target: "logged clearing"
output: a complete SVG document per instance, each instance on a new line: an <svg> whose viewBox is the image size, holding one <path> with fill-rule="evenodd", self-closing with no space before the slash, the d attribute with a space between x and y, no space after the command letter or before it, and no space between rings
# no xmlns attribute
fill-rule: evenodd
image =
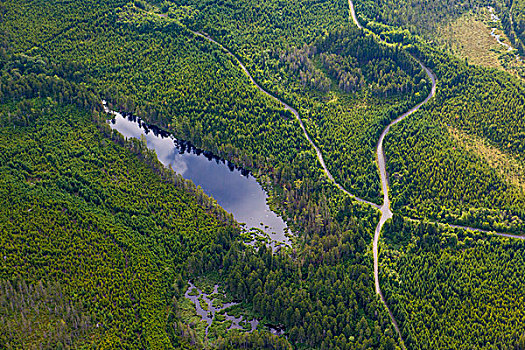
<svg viewBox="0 0 525 350"><path fill-rule="evenodd" d="M459 130L448 126L448 130L450 134L458 143L469 151L482 158L489 166L497 171L503 178L506 182L516 187L525 194L525 167L517 160L511 156L504 153L495 147L490 145L483 139L476 136L466 134Z"/></svg>
<svg viewBox="0 0 525 350"><path fill-rule="evenodd" d="M450 24L440 29L439 37L445 40L448 45L455 54L463 58L467 58L469 62L475 64L487 67L503 68L498 57L503 50L501 45L491 36L491 30L487 24L480 20L481 15L469 14L465 14Z"/></svg>
<svg viewBox="0 0 525 350"><path fill-rule="evenodd" d="M525 76L525 62L518 62L515 58L515 51L508 51L506 47L498 42L496 38L491 35L492 28L496 28L494 33L499 36L500 40L504 43L511 43L508 38L500 27L501 23L492 21L490 13L485 7L474 12L465 14L454 21L441 27L438 31L436 37L456 55L459 57L468 59L469 63L489 67L497 68L505 70L511 74L523 77Z"/></svg>

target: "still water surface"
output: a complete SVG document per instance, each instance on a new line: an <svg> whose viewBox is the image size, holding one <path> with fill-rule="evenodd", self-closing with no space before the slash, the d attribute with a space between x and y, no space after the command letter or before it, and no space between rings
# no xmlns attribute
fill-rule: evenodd
<svg viewBox="0 0 525 350"><path fill-rule="evenodd" d="M289 243L289 239L286 236L288 229L284 221L271 210L267 204L267 195L251 174L244 169L236 167L230 163L194 147L187 143L179 141L168 133L153 126L149 126L140 119L130 115L124 116L117 112L105 109L114 116L110 123L111 128L116 130L127 138L145 138L148 148L154 149L160 162L167 167L171 166L174 171L201 187L206 194L214 198L222 208L233 214L237 222L246 224L247 228L255 227L260 229L269 235L271 239L278 242Z"/></svg>

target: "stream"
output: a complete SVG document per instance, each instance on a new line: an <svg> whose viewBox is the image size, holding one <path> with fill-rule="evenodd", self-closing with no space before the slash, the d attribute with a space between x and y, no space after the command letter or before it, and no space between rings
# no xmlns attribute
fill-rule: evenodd
<svg viewBox="0 0 525 350"><path fill-rule="evenodd" d="M495 33L498 28L492 26L490 35L495 38L498 43L503 46L507 48L507 51L512 51L516 50L515 48L501 40L501 35ZM501 22L501 20L497 14L495 14L495 10L493 7L489 6L488 8L491 15L491 18L492 22L499 23ZM517 61L519 62L523 62L523 61L519 55L520 54L516 54L515 56Z"/></svg>
<svg viewBox="0 0 525 350"><path fill-rule="evenodd" d="M206 336L208 336L209 329L213 322L217 313L223 313L226 321L231 321L232 323L227 330L237 329L252 332L256 330L259 325L260 321L255 318L251 320L246 319L241 315L237 317L228 314L225 310L233 306L238 305L238 303L234 302L219 304L221 306L214 306L215 297L214 299L213 296L217 296L219 292L219 286L216 284L212 293L208 294L199 289L190 281L188 281L189 287L185 293L184 297L192 301L196 308L196 312L207 325L205 332ZM279 336L284 334L284 327L265 324L266 328L273 334ZM201 302L203 301L205 305Z"/></svg>
<svg viewBox="0 0 525 350"><path fill-rule="evenodd" d="M213 301L210 297L217 294L219 286L215 285L212 294L207 294L199 289L189 280L189 287L184 296L188 299L193 302L196 308L196 312L207 325L205 333L207 337L209 329L215 317L216 313L238 304L234 302L225 303L220 306L215 307ZM235 329L245 329L239 323L244 322L251 325L249 332L253 332L257 327L259 323L258 319L249 320L251 321L244 320L242 315L238 317L231 316L226 312L224 315L226 321L231 321L232 323L228 330ZM201 299L205 303L204 308L201 303Z"/></svg>

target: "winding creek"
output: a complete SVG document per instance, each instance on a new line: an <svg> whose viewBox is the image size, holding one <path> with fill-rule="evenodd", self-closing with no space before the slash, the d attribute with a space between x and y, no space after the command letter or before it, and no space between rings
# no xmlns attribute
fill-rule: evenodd
<svg viewBox="0 0 525 350"><path fill-rule="evenodd" d="M207 294L200 289L199 289L190 281L188 281L189 287L184 296L186 298L193 302L195 306L197 315L201 317L202 321L206 321L207 325L205 332L207 337L209 329L212 324L216 314L238 304L234 302L226 303L215 306L214 299L212 299L212 295L217 295L219 286L215 285L212 294ZM244 320L242 315L238 317L232 316L225 312L224 313L224 317L226 321L231 321L232 323L228 329L241 329L245 328L240 323L245 323L250 325L250 329L249 332L253 332L257 327L259 323L258 319L249 320L251 321Z"/></svg>
<svg viewBox="0 0 525 350"><path fill-rule="evenodd" d="M174 170L202 187L205 193L215 198L224 209L232 213L237 221L244 222L253 227L262 227L275 241L289 243L286 236L287 228L283 221L268 208L266 195L260 186L247 172L206 153L179 142L167 133L150 133L146 124L131 117L124 117L119 113L106 110L115 115L115 120L111 126L127 137L145 137L149 148L155 149L160 161L166 166L171 166ZM378 245L383 226L393 215L390 206L388 176L383 145L385 138L393 126L417 111L436 94L436 78L432 71L416 58L412 56L426 73L432 83L431 91L424 100L391 122L382 132L377 145L377 161L383 195L383 204L379 205L355 196L336 181L328 169L320 150L310 137L297 110L262 88L255 80L239 58L218 42L205 33L190 31L195 35L216 45L233 58L251 82L258 90L278 103L294 115L306 139L315 151L318 160L327 178L341 191L357 201L374 207L380 210L381 216L374 233L373 242L374 277L376 291L388 312L393 325L400 339L401 348L405 349L403 338L397 322L387 304L380 287L379 280ZM216 313L236 304L226 304L218 308L213 307L213 303L206 294L190 283L190 287L184 296L195 304L197 312L208 325L206 335ZM464 226L433 222L435 224L444 225L455 228L488 233L508 238L525 239L525 237L495 232ZM363 29L357 18L352 0L348 0L349 15L357 27ZM232 321L231 328L241 328L238 324L243 320L226 315L226 319ZM252 332L257 326L258 320L249 321ZM200 297L207 305L207 312L200 304ZM273 334L282 334L282 330L272 329ZM226 170L230 175L220 175ZM208 162L208 168L201 162ZM507 45L494 36L502 44ZM218 292L216 285L214 293Z"/></svg>
<svg viewBox="0 0 525 350"><path fill-rule="evenodd" d="M206 40L220 47L223 51L234 59L253 85L262 93L281 104L284 108L292 113L298 122L303 132L305 137L315 151L319 162L329 180L333 182L336 187L344 193L359 202L370 205L380 210L381 216L375 230L373 242L374 275L375 289L381 300L388 312L394 327L401 341L400 343L403 349L405 349L403 338L397 322L393 314L388 306L381 290L379 282L378 251L379 241L382 229L387 220L392 218L393 214L390 208L390 203L388 191L388 176L386 168L386 163L383 146L384 140L391 127L417 111L431 99L436 94L436 78L432 71L416 58L412 56L425 71L432 83L431 91L425 99L414 107L390 123L383 131L377 145L377 160L383 194L383 204L379 205L355 196L348 191L334 179L327 167L320 150L310 137L303 123L297 110L262 88L254 79L241 61L232 53L228 49L205 33L192 31L193 34ZM352 1L349 0L349 13L358 28L363 28L358 21ZM487 232L487 231L470 227L457 225L443 224L456 228L482 232ZM490 233L505 237L523 239L524 237L492 232Z"/></svg>
<svg viewBox="0 0 525 350"><path fill-rule="evenodd" d="M494 37L499 44L507 48L507 51L515 51L516 49L509 44L506 43L501 40L501 36L500 34L496 34L496 30L499 28L493 27L490 34L493 38ZM501 20L497 14L495 14L495 10L493 7L489 6L488 8L490 13L492 22L499 23L501 22ZM523 61L519 55L520 54L515 54L515 57L518 62L523 62Z"/></svg>

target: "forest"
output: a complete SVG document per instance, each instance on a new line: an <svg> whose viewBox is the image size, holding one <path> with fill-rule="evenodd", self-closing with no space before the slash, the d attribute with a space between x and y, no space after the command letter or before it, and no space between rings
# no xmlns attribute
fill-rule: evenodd
<svg viewBox="0 0 525 350"><path fill-rule="evenodd" d="M54 348L59 345L68 348L94 343L107 348L118 346L132 347L165 348L178 340L165 326L167 312L176 313L175 298L185 283L182 278L187 272L182 268L188 258L197 251L211 252L227 249L238 230L231 217L190 183L164 169L140 141L127 142L110 130L100 109L100 100L82 86L58 77L58 72L70 72L67 67L46 68L41 62L24 57L4 55L1 65L2 104L0 109L1 167L1 263L0 267L2 320L0 344L4 348Z"/></svg>
<svg viewBox="0 0 525 350"><path fill-rule="evenodd" d="M514 47L518 50L521 55L525 55L525 2L521 0L505 0L502 9L504 13L501 20L507 34Z"/></svg>
<svg viewBox="0 0 525 350"><path fill-rule="evenodd" d="M406 217L395 215L393 221L385 229L380 261L381 283L387 302L401 326L407 348L498 348L521 349L525 343L522 321L518 280L523 268L521 260L522 241L414 221L409 218L425 218L440 222L448 222L505 232L523 233L523 192L521 185L483 158L482 152L474 153L473 148L494 148L504 163L519 167L523 164L523 81L498 71L474 66L443 53L412 34L388 26L370 23L371 27L382 37L391 42L404 42L412 53L423 60L438 76L438 91L436 98L418 112L418 118L409 119L397 127L387 136L386 149L394 209ZM455 137L459 133L470 140L483 140L468 147Z"/></svg>
<svg viewBox="0 0 525 350"><path fill-rule="evenodd" d="M449 23L466 13L484 7L492 6L496 11L506 34L510 40L512 45L521 55L525 55L525 2L521 0L497 0L493 1L481 0L471 0L467 1L461 0L444 1L434 0L430 1L408 0L399 1L385 0L355 0L357 12L361 21L372 27L376 22L406 29L411 33L426 37L432 41L432 35L438 33L438 28L444 24Z"/></svg>
<svg viewBox="0 0 525 350"><path fill-rule="evenodd" d="M519 186L457 138L481 140L517 164L524 164L523 82L503 72L474 66L430 45L414 19L424 11L426 23L450 19L477 4L462 1L445 12L442 3L356 2L357 15L369 29L362 31L349 22L347 1L172 1L156 2L117 0L105 1L7 0L0 3L0 163L1 178L0 239L0 346L7 348L91 348L143 348L394 349L402 347L388 313L375 292L371 243L380 212L345 195L327 178L293 115L250 83L235 58L244 63L260 86L296 109L335 178L348 192L380 204L382 199L375 152L380 133L388 123L423 100L430 92L430 82L414 56L434 71L439 81L436 97L388 134L385 143L394 219L386 228L380 246L380 281L387 303L397 319L407 348L493 347L504 343L515 349L524 345L519 276L523 269L520 241L410 221L423 219L523 234L524 195ZM131 113L250 171L258 178L295 235L293 248L274 252L263 245L245 246L233 218L195 186L162 166L141 140L127 140L109 128L100 101L105 99L113 110ZM212 275L219 278L232 299L238 300L263 323L282 326L286 336L272 336L263 326L253 333L232 330L210 342L198 337L195 323L185 321L181 308L188 280ZM205 33L232 52L234 58L194 32ZM502 319L510 320L514 331L505 332Z"/></svg>
<svg viewBox="0 0 525 350"><path fill-rule="evenodd" d="M77 347L92 342L110 348L120 344L130 347L160 347L191 345L191 332L181 339L178 328L165 327L164 322L177 318L177 297L185 284L181 278L189 273L199 274L220 268L224 269L226 282L231 292L246 300L253 300L254 311L276 323L281 323L283 315L274 312L273 301L289 305L286 311L302 314L289 325L295 341L311 344L339 344L341 348L348 347L347 337L363 344L387 345L394 343L392 330L380 337L380 325L389 330L388 318L372 321L362 316L363 310L373 316L375 301L370 289L369 256L356 252L365 248L371 229L364 224L373 222L372 217L360 223L349 199L341 207L337 222L348 223L342 228L333 228L335 234L325 237L313 236L299 265L293 257L284 254L275 256L263 246L257 251L252 248L230 243L237 230L228 215L210 205L209 200L190 185L162 169L140 141L125 141L100 122L105 118L96 109L96 101L88 101L88 110L56 101L57 96L90 94L74 83L67 83L45 68L37 75L30 66L41 64L33 59L24 61L25 76L20 75L20 58L16 55L3 62L2 78L9 82L14 94L24 89L25 99L14 101L6 89L3 96L2 115L3 212L2 257L3 298L6 312L2 324L5 329L2 344L9 348L41 344L44 334L50 334L47 346ZM268 336L233 335L231 340L220 340L217 348L225 348L240 341L256 344L267 342L272 348L277 342ZM283 299L261 299L262 293L272 291L281 284ZM289 300L283 298L301 285L303 292ZM24 333L30 333L32 343L16 343ZM332 335L345 331L345 336L321 336L325 325ZM313 266L323 262L327 264L326 270L316 271ZM333 283L341 287L337 291L322 289ZM334 295L343 291L351 294L346 298L338 296L336 305ZM56 85L46 86L40 82L55 78ZM305 295L316 300L326 293L318 302L305 302ZM162 309L171 310L167 320ZM330 309L330 318L320 316ZM331 265L340 267L332 273Z"/></svg>
<svg viewBox="0 0 525 350"><path fill-rule="evenodd" d="M390 27L384 26L378 34L390 41L395 42L400 40L409 43L408 49L428 64L438 77L438 86L436 98L422 108L417 118L413 118L393 129L386 139L386 151L394 209L411 218L429 218L440 221L502 231L519 233L523 231L524 199L523 189L514 179L500 172L479 155L453 137L451 130L458 130L465 135L472 135L486 142L491 147L500 151L507 163L523 164L524 136L524 106L523 81L497 70L474 66L423 43L421 39L406 33L401 37Z"/></svg>
<svg viewBox="0 0 525 350"><path fill-rule="evenodd" d="M467 12L478 6L484 6L493 5L498 2L491 2L484 0L457 0L445 1L433 0L429 1L411 0L394 1L392 0L355 0L356 9L359 19L369 26L374 22L382 23L395 27L407 28L411 34L426 35L436 32L437 26L445 22L451 21L462 14Z"/></svg>
<svg viewBox="0 0 525 350"><path fill-rule="evenodd" d="M380 185L374 158L375 147L382 128L397 115L407 110L425 97L429 89L429 84L418 64L396 48L384 45L348 23L348 3L344 1L328 2L316 2L306 1L281 3L276 1L258 2L239 2L232 6L226 3L213 1L187 1L187 6L193 6L198 12L193 22L187 21L188 26L210 34L235 53L250 70L255 79L265 88L298 110L309 132L326 159L330 171L338 182L357 196L376 202L380 202ZM333 54L347 59L346 68L350 73L341 79L333 66L342 64ZM342 43L333 42L343 35L356 41L344 49ZM352 69L352 60L361 67L361 73Z"/></svg>
<svg viewBox="0 0 525 350"><path fill-rule="evenodd" d="M443 348L466 349L522 349L525 344L525 328L522 321L524 306L522 274L524 264L523 241L447 228L425 223L415 223L396 216L384 231L385 243L382 250L381 283L384 287L384 292L398 321L402 324L407 347L415 349Z"/></svg>
<svg viewBox="0 0 525 350"><path fill-rule="evenodd" d="M115 18L101 23L87 21L82 28L52 38L53 44L40 47L41 33L24 33L26 41L17 43L19 49L30 50L31 54L79 64L86 70L86 78L96 85L106 99L125 110L171 130L178 136L248 168L258 168L275 159L292 160L296 153L290 150L306 151L307 147L294 121L287 123L277 105L270 109L262 107L273 103L256 92L243 75L219 48L197 39L183 24L214 21L213 13L202 19L205 3L168 7L168 17L158 17L130 3L119 6L111 13L97 3L87 16ZM358 58L364 70L363 83L367 86L356 95L346 93L352 80L360 79L360 74L333 83L328 68L321 67L321 52L309 59L312 65L295 69L283 60L302 53L306 46L314 46L320 30L305 20L304 27L293 26L301 31L294 36L294 45L272 32L258 38L260 45L245 41L247 27L236 28L239 21L238 15L244 15L248 10L239 9L232 17L220 21L225 28L212 28L202 23L202 31L214 35L234 30L235 40L218 36L221 42L238 55L260 84L298 109L309 130L330 162L335 178L362 197L378 201L380 196L373 155L376 140L382 126L399 113L424 96L428 87L422 71L412 75L420 67L405 56L387 47L380 49L374 40L362 38L359 45L369 49ZM357 41L360 32L350 28L342 29L346 24L344 17L337 23L318 23L327 30L352 32ZM36 11L23 3L16 6L7 14L25 13L26 18ZM281 25L277 18L260 17L260 26L269 29ZM66 8L68 15L76 23L75 13L83 13L81 9ZM62 13L42 14L51 21ZM299 83L296 78L302 74L309 84ZM283 17L292 22L299 13ZM333 148L337 144L347 144L343 149ZM319 14L310 13L312 21ZM331 87L319 89L320 83ZM319 76L318 83L310 77ZM109 49L118 44L119 50ZM6 28L8 37L12 29ZM90 33L105 32L95 36ZM217 62L217 68L210 62Z"/></svg>
<svg viewBox="0 0 525 350"><path fill-rule="evenodd" d="M117 173L111 173L108 168L108 175L101 171L96 172L99 162L93 161L94 164L90 166L81 163L77 171L69 162L61 162L64 157L75 164L77 156L80 157L85 154L91 159L104 159L105 157L86 147L84 144L85 139L91 147L98 144L110 145L115 142L118 144L127 145L118 135L111 134L106 127L100 131L105 138L95 132L89 121L94 119L100 122L103 118L99 114L93 113L99 117L92 117L93 110L100 109L96 102L98 96L107 98L109 88L103 90L98 90L102 83L92 77L96 77L95 72L103 72L107 69L99 69L88 66L78 59L61 58L61 55L70 55L73 51L56 49L60 45L46 46L41 49L33 46L29 41L26 46L32 49L21 51L34 54L12 54L12 52L20 52L20 48L13 48L12 45L18 44L23 48L24 42L10 41L6 47L3 47L2 66L6 72L3 75L5 83L2 84L2 102L7 108L12 108L4 113L6 133L14 123L18 128L27 128L41 130L41 127L37 128L31 124L40 121L41 124L49 120L50 126L46 128L43 137L49 133L50 140L65 140L66 144L55 144L56 149L63 152L71 147L67 144L67 140L75 140L82 151L75 151L71 154L63 153L56 164L63 164L66 169L73 168L64 173L65 180L60 182L53 178L49 183L58 186L63 183L64 191L71 191L76 199L77 191L82 200L93 200L93 209L97 213L100 211L108 217L109 224L100 218L93 220L104 227L111 227L116 216L112 214L125 203L133 203L136 209L130 208L128 214L123 216L117 223L122 225L121 234L128 232L129 226L140 223L140 230L148 230L141 235L134 235L129 240L138 239L140 243L144 241L144 248L151 252L152 264L157 265L156 268L151 268L152 273L158 273L159 277L148 277L149 274L136 272L149 280L159 280L159 284L149 283L152 288L158 288L156 293L145 293L152 298L158 295L157 305L169 305L174 312L163 317L159 313L157 321L149 318L148 328L144 330L145 334L153 329L162 330L161 332L153 332L148 335L156 338L146 338L131 336L138 332L128 332L135 329L120 321L120 313L114 312L112 308L121 305L109 303L108 310L96 304L97 299L84 306L86 312L95 314L90 316L92 320L103 320L103 322L90 323L96 325L102 323L106 325L104 328L97 327L99 332L98 338L91 338L94 342L105 344L104 347L112 347L120 341L122 344L129 344L130 347L141 346L164 347L170 344L176 347L183 344L191 344L191 332L159 325L163 322L177 318L176 306L173 304L172 295L182 295L181 285L177 276L186 275L186 273L200 274L223 266L224 250L231 239L219 237L230 237L236 231L226 230L225 236L219 235L218 244L213 244L213 240L207 242L200 239L193 243L200 246L191 246L192 237L198 237L190 234L180 236L181 232L187 232L192 227L191 222L206 222L201 216L191 216L193 221L188 221L188 227L183 227L188 218L181 216L182 228L169 226L166 221L174 217L168 213L175 212L171 208L146 209L152 204L149 196L140 201L129 196L135 196L135 193L140 187L143 191L153 190L134 185L129 187L135 189L131 192L125 184L118 187L122 190L114 194L120 199L109 200L103 191L113 189L110 185L124 180L120 178L134 167L128 165L125 162L116 164L111 169ZM366 248L366 242L370 240L371 227L368 224L360 224L361 220L370 223L375 221L375 214L371 209L357 207L353 201L335 193L334 188L326 180L320 179L320 170L317 168L312 152L305 145L302 156L297 157L296 153L301 144L306 144L302 138L297 137L297 141L294 143L293 156L288 163L284 152L278 152L279 148L286 149L281 142L271 142L271 139L260 143L253 141L249 143L246 141L237 141L243 145L243 149L250 149L250 147L260 147L266 145L277 147L276 154L283 163L271 162L259 155L254 161L248 157L237 159L234 153L227 153L224 150L229 150L225 147L221 150L215 149L212 150L239 163L253 166L257 161L265 165L260 165L263 170L267 169L271 182L281 184L279 187L275 186L274 195L280 198L287 198L286 209L292 223L298 229L300 226L303 239L313 248L305 247L304 250L309 258L299 266L306 271L307 267L302 265L307 262L317 264L329 261L332 264L337 264L342 267L344 262L340 255L349 254L356 257L355 263L352 263L357 272L363 276L356 284L355 293L343 302L353 305L351 313L343 315L346 318L356 319L356 322L361 321L359 330L347 327L348 338L358 339L366 347L366 344L375 344L379 346L380 343L391 344L394 342L394 334L384 313L377 314L374 305L374 295L370 286L371 278L371 257L357 252L355 247L358 246L361 251ZM299 332L306 333L295 338L306 344L320 345L324 342L326 347L337 341L341 346L351 346L339 335L346 323L341 319L336 319L336 304L333 298L335 294L328 295L321 301L315 303L315 308L311 309L311 305L296 297L290 301L290 307L304 315L305 320L297 320L294 324ZM257 96L253 90L246 89L246 78L235 70L233 64L224 58L221 52L214 47L206 47L196 52L209 53L202 59L201 64L213 64L212 72L220 75L221 71L216 68L223 67L225 75L229 71L238 80L231 83L239 91L227 93L227 90L223 90L224 95L232 98L246 96L246 103L243 103L238 108L246 105L249 100L249 108L253 108L252 115L264 118L274 118L276 125L267 131L280 136L282 139L293 143L293 139L283 138L283 130L289 129L291 134L299 135L296 126L287 115L273 106L273 113L264 114L264 111L272 110L272 103L260 96ZM87 280L82 279L81 276L87 276L77 272L71 273L70 271L62 272L69 279L61 283L61 287L56 287L62 290L70 288L70 294L85 282L93 280L96 288L90 288L95 294L108 297L108 292L99 291L98 287L111 288L110 290L126 290L126 287L112 286L102 282L97 285L95 277L88 276ZM137 50L142 47L136 37L134 41L125 35L138 35L141 29L131 24L116 23L114 31L99 40L116 40L112 35L116 32L124 31L121 43L135 43ZM293 260L288 256L282 258L276 257L277 260L282 259L284 263L268 267L276 269L276 277L264 282L274 285L281 281L292 288L297 277L291 274L281 275L284 266L291 266ZM145 113L152 110L151 105L144 107L144 103L138 104L141 109L135 108L133 100L127 98L111 99L113 105L121 108L130 108L129 110L140 113L143 110L142 115L157 123L162 124L160 117ZM242 273L248 273L250 270L256 270L261 260L257 258L257 252L239 245L231 247L231 254L238 252L230 260L236 259L242 249L247 249L244 255L249 258L251 265L245 264ZM147 152L143 156L144 146L140 142L132 142L130 146L122 146L130 148L133 154L139 152L139 161L130 155L129 161L139 162L135 166L139 166L142 162L153 163L153 156ZM67 347L86 341L74 336L73 331L60 330L60 337L65 333L65 338L59 340ZM192 108L203 115L202 107L195 103L207 101L200 96L190 97L184 110L191 115ZM323 332L320 315L324 315L328 308L333 310L327 324L329 325L333 337L319 336ZM231 291L235 295L243 295L250 304L259 292L257 288L241 293L237 286L234 289L232 284ZM261 316L275 320L282 315L273 315L269 312L271 304L265 304L257 309ZM317 293L315 287L321 280L315 280L312 274L310 280L303 282L305 290L309 293L311 289ZM255 345L265 338L268 344L276 344L268 335L250 336ZM196 75L196 78L208 79L224 89L223 82L231 80L230 76L223 80ZM105 261L112 262L110 258L118 259L120 249L117 247L108 252ZM161 198L165 206L168 203L175 205L181 201L167 199L165 194L158 193L153 198ZM344 268L335 279L348 280L346 283L352 282L349 279L352 275ZM175 234L171 240L166 240L157 235L166 236L165 225L172 228ZM95 176L91 172L110 179L116 176L116 179L109 182L99 178L92 178L82 174L88 170L89 176ZM222 273L233 275L228 280L240 277L238 275L241 271L234 270L233 267ZM36 6L28 14L46 15L38 11L51 10L45 6L40 8ZM168 30L169 34L180 40L189 40L187 31L184 36ZM26 283L37 283L36 280L28 280L30 273L26 271L17 278L26 280ZM183 270L174 267L166 269L164 266L171 266L170 261L173 264L183 262L187 268ZM194 258L179 250L183 242L185 248L197 254ZM5 342L16 348L17 344L12 339L20 339L15 332L13 338L6 339ZM29 142L28 140L22 139L27 133L21 131L22 141L10 136L15 144ZM13 271L9 264L3 279L13 278ZM149 271L148 265L141 262L143 254L146 258L148 255L141 250L134 256L141 257L139 262L145 264L145 271ZM160 308L149 306L144 302L144 310L154 313ZM58 214L53 211L41 211L50 215L41 221L50 221L53 216ZM23 227L19 236L22 240L26 239L29 230ZM81 224L88 220L81 216L71 220L75 223ZM71 111L66 107L69 102L81 109L77 113L75 109ZM161 179L169 175L163 174L158 165L149 164L160 173ZM83 213L88 210L78 204L72 207L78 209L75 211ZM235 344L235 335L232 335L232 341L226 341L223 345L218 344L217 346L230 346L226 344ZM93 247L92 252L102 248L91 242L86 249ZM84 236L78 234L79 246L86 243ZM125 177L127 181L142 179L142 176ZM227 217L220 212L214 215L222 220L227 220ZM31 35L39 36L45 33L38 30L31 32ZM128 89L128 84L117 85L115 89ZM68 138L56 135L57 132L72 134ZM59 260L54 262L60 272L61 264L67 264ZM192 37L190 37L194 45L205 45ZM130 306L136 303L138 298L132 294ZM133 308L120 308L122 315L126 313L126 310L135 311ZM51 103L53 107L41 108L39 104ZM253 105L254 100L261 100L261 108ZM73 16L75 12L71 8L63 12ZM306 334L308 327L316 330L314 334ZM125 281L125 278L116 277L113 283ZM140 329L147 327L138 322L134 327ZM153 185L160 180L142 180ZM12 249L21 249L22 243L16 243ZM8 325L17 325L15 315ZM78 126L85 125L87 131L78 131ZM6 36L14 35L11 28L3 32L7 32ZM43 145L51 141L48 139L42 139L39 144ZM50 196L59 190L56 188L49 189ZM87 230L90 232L96 229L86 223ZM342 232L348 232L349 238L342 239ZM90 13L97 13L97 6L90 8ZM58 40L60 35L51 36L49 40ZM47 49L53 49L52 54L44 54ZM13 99L24 97L20 102L13 102ZM98 152L107 152L105 147L98 149ZM235 125L233 121L227 120L230 127ZM211 205L205 201L203 204L206 209ZM186 76L175 76L176 79L185 79ZM105 155L107 159L105 162L111 163L109 155ZM185 129L181 127L179 133L183 135ZM56 108L64 108L65 111L55 111ZM235 134L240 136L245 133L237 131ZM154 40L156 36L150 34L150 40ZM184 192L188 191L188 185L184 185ZM77 11L87 11L80 6ZM256 125L258 121L254 119L251 125ZM138 285L144 284L143 280L137 281ZM95 56L88 56L93 63ZM110 81L116 85L119 79ZM17 284L14 280L5 283ZM59 125L66 124L61 128L54 128ZM202 224L198 227L206 232ZM119 74L124 74L126 70L119 71ZM10 232L12 225L5 229ZM314 315L312 318L307 314L311 312ZM116 97L126 92L116 93ZM102 235L101 239L111 239ZM90 256L87 252L80 256ZM120 265L125 264L120 257ZM178 281L173 288L173 280ZM149 56L145 51L142 57ZM91 130L90 136L84 134ZM190 131L194 135L196 133L195 129ZM87 95L79 100L78 96ZM240 115L233 114L233 116L242 118ZM28 35L25 38L29 40L32 37ZM104 54L108 54L106 50L101 50ZM105 241L99 244L111 244ZM164 262L163 256L169 256ZM42 39L35 38L35 43ZM198 144L198 139L191 139ZM36 209L31 210L31 213L36 213ZM97 231L107 232L102 228ZM268 251L265 256L272 256ZM104 60L102 59L99 62L104 65ZM44 91L51 100L45 97ZM315 294L310 298L317 299ZM81 115L88 117L86 121ZM128 265L132 259L128 257ZM166 43L173 39L167 38ZM68 180L68 175L74 179ZM40 277L35 273L35 279ZM49 282L55 285L55 280ZM83 300L81 296L77 296L78 299ZM130 321L137 317L128 318ZM238 105L231 102L231 106ZM204 197L197 193L197 197ZM108 52L115 55L117 52ZM53 133L48 130L52 127ZM28 263L27 268L33 265ZM104 184L102 188L98 183ZM157 253L162 252L158 258ZM345 304L340 305L340 310ZM155 27L155 33L159 29ZM206 92L200 89L202 94ZM151 92L151 96L157 96ZM248 97L246 95L248 93L252 96ZM221 101L221 104L229 101ZM39 113L43 110L47 113ZM97 206L105 206L98 209ZM203 248L209 246L209 250ZM70 256L65 252L64 256ZM34 298L40 298L40 294ZM383 330L387 330L386 336ZM83 337L84 333L78 333ZM249 137L244 136L247 141ZM171 194L173 197L177 192ZM72 228L70 232L76 231ZM126 282L127 287L131 285ZM199 89L192 89L198 92ZM359 232L354 235L352 232ZM80 36L80 31L76 32ZM189 77L191 72L187 72ZM85 108L87 112L82 112ZM259 122L264 127L264 123ZM242 163L243 158L246 163ZM143 164L143 169L147 169ZM92 183L92 188L88 184ZM149 217L155 213L154 217ZM114 320L111 324L109 320Z"/></svg>

